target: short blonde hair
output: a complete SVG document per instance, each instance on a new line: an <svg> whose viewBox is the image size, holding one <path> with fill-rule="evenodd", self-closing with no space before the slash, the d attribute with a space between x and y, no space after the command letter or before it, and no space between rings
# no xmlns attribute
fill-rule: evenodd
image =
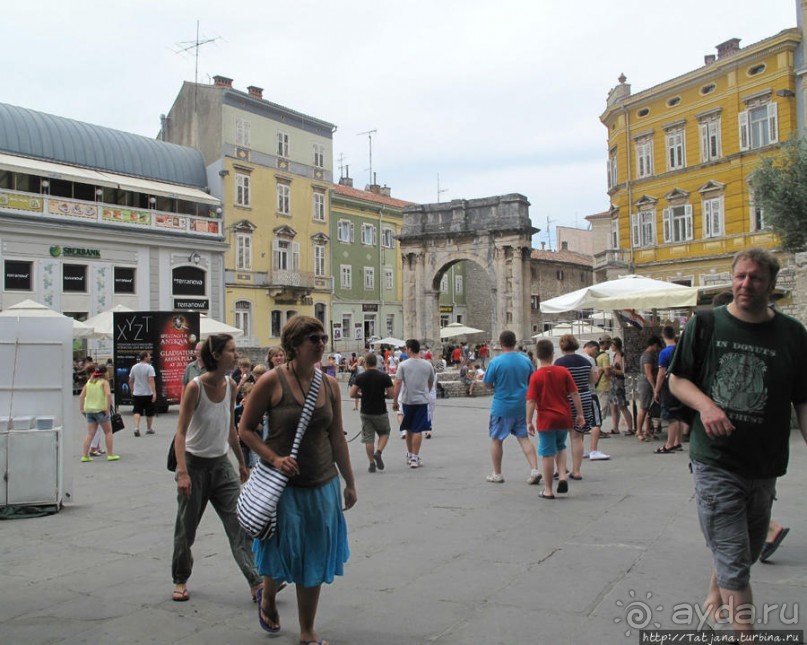
<svg viewBox="0 0 807 645"><path fill-rule="evenodd" d="M263 374L267 372L267 366L263 364L256 364L252 371L253 374L256 378Z"/></svg>

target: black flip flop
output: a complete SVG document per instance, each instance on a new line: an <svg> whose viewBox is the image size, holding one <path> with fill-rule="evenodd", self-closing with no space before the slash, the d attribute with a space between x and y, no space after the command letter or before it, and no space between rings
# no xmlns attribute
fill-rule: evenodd
<svg viewBox="0 0 807 645"><path fill-rule="evenodd" d="M540 498L545 499L552 500L556 499L555 495L548 495L543 492L545 491L540 491L538 495Z"/></svg>
<svg viewBox="0 0 807 645"><path fill-rule="evenodd" d="M772 542L766 542L764 544L759 557L760 562L767 562L770 557L771 557L781 544L784 539L789 532L791 528L783 527L776 536Z"/></svg>
<svg viewBox="0 0 807 645"><path fill-rule="evenodd" d="M558 483L557 488L557 492L560 493L567 493L568 491L568 481L566 480L560 480Z"/></svg>

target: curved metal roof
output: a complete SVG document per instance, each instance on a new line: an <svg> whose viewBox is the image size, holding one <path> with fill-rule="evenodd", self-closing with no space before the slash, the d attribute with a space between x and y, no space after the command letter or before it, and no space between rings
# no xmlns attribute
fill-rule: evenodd
<svg viewBox="0 0 807 645"><path fill-rule="evenodd" d="M147 137L6 104L0 103L0 151L27 157L31 157L166 182L205 188L207 184L205 165L201 152L195 149L152 139Z"/></svg>

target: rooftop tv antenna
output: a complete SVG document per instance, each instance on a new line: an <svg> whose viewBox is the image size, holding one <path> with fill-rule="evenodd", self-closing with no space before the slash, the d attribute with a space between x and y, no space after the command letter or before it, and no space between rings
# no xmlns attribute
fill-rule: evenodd
<svg viewBox="0 0 807 645"><path fill-rule="evenodd" d="M375 180L374 180L372 160L372 143L373 135L377 133L377 129L372 129L365 132L358 133L357 136L367 135L369 142L369 165L370 183L373 184Z"/></svg>
<svg viewBox="0 0 807 645"><path fill-rule="evenodd" d="M187 41L178 43L179 48L174 52L180 54L193 50L193 54L195 59L195 66L194 83L198 84L198 72L199 50L202 46L217 41L221 37L206 38L201 41L199 31L200 23L197 19L196 24L196 37L194 41Z"/></svg>
<svg viewBox="0 0 807 645"><path fill-rule="evenodd" d="M443 193L448 191L447 187L441 189L440 184L440 175L441 174L437 173L437 203L440 203L440 195Z"/></svg>
<svg viewBox="0 0 807 645"><path fill-rule="evenodd" d="M340 152L338 156L338 166L340 179L344 177L344 173L346 157L345 154Z"/></svg>
<svg viewBox="0 0 807 645"><path fill-rule="evenodd" d="M549 250L552 250L551 233L551 231L550 224L555 222L558 221L553 219L551 220L548 215L547 218L547 242Z"/></svg>

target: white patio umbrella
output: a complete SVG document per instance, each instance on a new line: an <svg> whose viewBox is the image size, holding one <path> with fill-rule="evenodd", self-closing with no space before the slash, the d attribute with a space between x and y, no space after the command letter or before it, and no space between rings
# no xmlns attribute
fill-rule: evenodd
<svg viewBox="0 0 807 645"><path fill-rule="evenodd" d="M209 317L204 314L200 314L200 339L203 340L214 334L228 334L236 338L243 336L244 332L240 328L234 327L222 322Z"/></svg>
<svg viewBox="0 0 807 645"><path fill-rule="evenodd" d="M450 338L463 335L467 335L479 333L484 333L484 330L469 327L461 323L455 322L447 325L440 330L440 338L443 339Z"/></svg>
<svg viewBox="0 0 807 645"><path fill-rule="evenodd" d="M103 311L89 318L84 324L93 329L97 338L112 338L113 334L113 325L114 313L128 312L132 312L132 309L124 305L118 304L108 310Z"/></svg>
<svg viewBox="0 0 807 645"><path fill-rule="evenodd" d="M540 310L545 313L559 313L567 311L587 309L607 310L630 309L644 310L662 308L688 307L697 305L698 289L631 274L617 279L596 284L545 301L540 304Z"/></svg>
<svg viewBox="0 0 807 645"><path fill-rule="evenodd" d="M0 316L33 317L68 317L38 302L28 299L9 307L0 313ZM93 330L80 321L71 318L73 326L73 336L77 338L87 338L95 336Z"/></svg>
<svg viewBox="0 0 807 645"><path fill-rule="evenodd" d="M386 337L370 343L373 345L388 345L396 347L404 347L407 341L393 337Z"/></svg>

